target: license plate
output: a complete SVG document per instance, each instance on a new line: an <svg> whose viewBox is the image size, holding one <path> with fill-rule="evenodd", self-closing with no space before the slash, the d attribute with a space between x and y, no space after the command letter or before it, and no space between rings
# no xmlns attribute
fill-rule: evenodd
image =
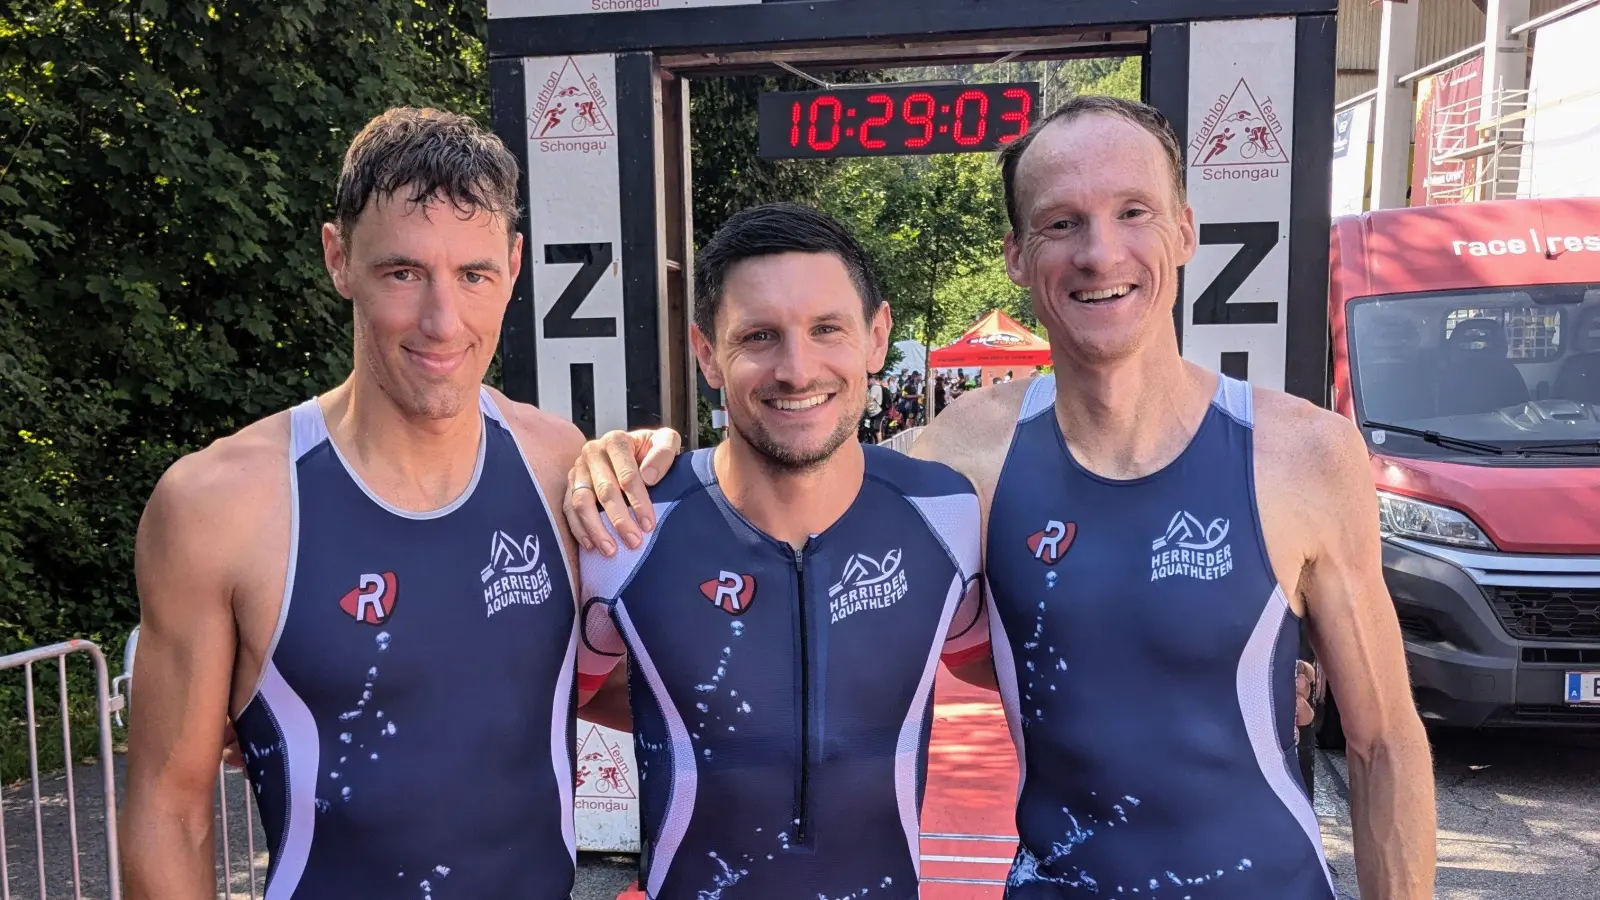
<svg viewBox="0 0 1600 900"><path fill-rule="evenodd" d="M1600 672L1568 672L1566 679L1566 700L1568 704L1600 704Z"/></svg>

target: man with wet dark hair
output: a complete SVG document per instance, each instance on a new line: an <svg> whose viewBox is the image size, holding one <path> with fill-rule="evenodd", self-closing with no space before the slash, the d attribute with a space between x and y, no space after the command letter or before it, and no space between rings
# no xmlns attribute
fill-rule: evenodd
<svg viewBox="0 0 1600 900"><path fill-rule="evenodd" d="M351 304L355 362L345 382L178 460L158 482L139 525L135 563L142 615L122 828L127 896L135 900L198 900L215 896L212 820L217 761L232 720L268 837L267 897L567 897L574 880L575 852L571 812L575 549L563 523L549 513L583 437L575 427L483 385L521 260L517 162L496 137L462 116L426 109L392 109L368 123L351 144L337 186L334 217L320 232L326 267L335 290Z"/></svg>

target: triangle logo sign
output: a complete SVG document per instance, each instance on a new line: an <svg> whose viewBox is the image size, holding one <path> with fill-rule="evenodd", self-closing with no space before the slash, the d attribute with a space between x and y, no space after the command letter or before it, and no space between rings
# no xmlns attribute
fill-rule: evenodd
<svg viewBox="0 0 1600 900"><path fill-rule="evenodd" d="M1189 147L1193 167L1242 165L1284 164L1289 162L1288 151L1280 139L1281 124L1271 113L1270 103L1263 106L1245 81L1241 78L1230 94L1220 97L1207 113L1204 126Z"/></svg>
<svg viewBox="0 0 1600 900"><path fill-rule="evenodd" d="M606 137L616 135L601 103L597 98L597 92L572 57L568 58L556 79L553 89L541 93L542 103L529 115L530 139L558 139Z"/></svg>
<svg viewBox="0 0 1600 900"><path fill-rule="evenodd" d="M604 798L624 800L636 798L630 770L620 749L605 737L596 726L592 726L577 749L576 787L575 796Z"/></svg>

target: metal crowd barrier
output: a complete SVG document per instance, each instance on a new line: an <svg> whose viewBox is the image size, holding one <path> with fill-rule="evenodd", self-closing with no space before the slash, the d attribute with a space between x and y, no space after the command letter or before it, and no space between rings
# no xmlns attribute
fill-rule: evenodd
<svg viewBox="0 0 1600 900"><path fill-rule="evenodd" d="M131 708L131 676L138 638L137 627L129 636L123 660L123 672L110 682L104 653L93 642L76 640L0 657L0 674L19 668L24 672L26 705L33 833L31 858L17 868L7 859L7 817L16 822L15 809L7 810L4 791L0 791L0 900L37 896L41 900L100 898L121 900L113 726L125 728L124 713ZM101 790L92 803L85 802L85 814L97 818L95 828L104 834L105 861L103 882L98 867L85 868L80 840L81 827L71 734L71 716L66 677L68 655L82 652L92 657L96 670ZM246 897L255 900L264 893L263 866L257 861L255 832L259 826L248 784L238 771L219 761L217 816L217 896L229 900ZM39 770L38 718L35 701L34 664L55 658L59 681L64 770L60 777L65 796L65 821L60 821L61 799L42 790L46 783ZM243 811L244 859L235 859L231 811L237 799ZM21 871L14 884L14 868Z"/></svg>
<svg viewBox="0 0 1600 900"><path fill-rule="evenodd" d="M53 809L60 807L56 799L42 800L39 764L39 738L34 676L34 664L55 660L59 684L61 738L64 756L66 823L52 822L52 832L59 833L63 823L70 852L70 895L76 900L84 898L83 868L80 863L77 790L73 764L75 758L71 733L71 710L68 693L67 656L77 653L89 654L95 667L99 732L98 762L101 772L100 796L106 857L106 896L113 900L120 900L115 784L112 751L111 712L121 704L111 695L106 661L100 649L89 641L75 640L23 651L0 658L0 673L19 668L23 669L33 824L32 873L24 872L23 878L33 875L40 900L70 896L62 891L48 891L45 827L47 805ZM0 789L0 898L10 900L12 877L5 826L7 814L3 789ZM59 814L52 812L49 818L55 821Z"/></svg>
<svg viewBox="0 0 1600 900"><path fill-rule="evenodd" d="M886 440L880 442L880 446L887 447L907 455L917 436L924 426L917 426L898 433Z"/></svg>

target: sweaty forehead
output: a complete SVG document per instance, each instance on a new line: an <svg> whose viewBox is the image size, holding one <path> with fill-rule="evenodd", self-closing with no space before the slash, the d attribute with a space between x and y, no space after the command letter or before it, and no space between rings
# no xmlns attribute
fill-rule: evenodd
<svg viewBox="0 0 1600 900"><path fill-rule="evenodd" d="M1111 200L1140 195L1164 203L1171 195L1172 176L1162 143L1143 127L1116 116L1100 113L1088 113L1071 120L1052 124L1039 133L1017 166L1016 187L1019 210L1025 218L1040 206L1064 203L1091 203L1098 199Z"/></svg>

